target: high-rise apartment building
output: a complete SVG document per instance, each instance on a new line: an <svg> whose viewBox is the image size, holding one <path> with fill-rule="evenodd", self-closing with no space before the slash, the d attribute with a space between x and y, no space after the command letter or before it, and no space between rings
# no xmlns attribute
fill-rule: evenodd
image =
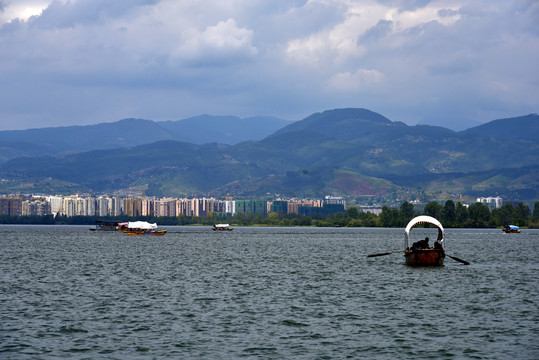
<svg viewBox="0 0 539 360"><path fill-rule="evenodd" d="M22 214L22 203L24 199L21 197L0 197L0 215L19 216Z"/></svg>

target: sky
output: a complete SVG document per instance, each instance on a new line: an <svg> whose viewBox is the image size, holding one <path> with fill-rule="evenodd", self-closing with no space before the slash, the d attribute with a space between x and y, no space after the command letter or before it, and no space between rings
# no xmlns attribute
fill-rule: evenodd
<svg viewBox="0 0 539 360"><path fill-rule="evenodd" d="M427 124L461 130L493 120L539 112L539 0L401 0L0 0L0 130L12 130L103 123L132 117L153 120L178 120L198 115L273 116L288 120L300 120L315 112L350 107L366 108L408 125Z"/></svg>

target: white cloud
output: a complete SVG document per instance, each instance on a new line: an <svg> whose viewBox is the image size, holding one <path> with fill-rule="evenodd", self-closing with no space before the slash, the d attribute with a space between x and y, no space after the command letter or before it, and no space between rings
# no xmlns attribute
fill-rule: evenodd
<svg viewBox="0 0 539 360"><path fill-rule="evenodd" d="M20 1L7 0L3 1L0 1L0 26L11 21L18 20L26 21L31 17L40 15L44 9L46 9L50 2L46 0L24 0Z"/></svg>
<svg viewBox="0 0 539 360"><path fill-rule="evenodd" d="M343 21L329 29L325 29L321 31L304 38L294 39L288 42L287 55L291 60L303 64L317 64L322 65L323 60L330 59L339 63L357 59L369 51L357 41L368 32L381 24L391 24L390 35L396 39L400 36L407 36L410 30L420 26L434 21L446 26L452 25L460 19L458 2L452 5L441 3L432 3L423 8L403 11L391 4L387 5L373 1L358 2L354 1L342 1L346 6L343 15Z"/></svg>
<svg viewBox="0 0 539 360"><path fill-rule="evenodd" d="M329 86L338 91L350 92L371 91L376 91L378 90L385 76L380 71L373 69L359 69L353 73L347 72L335 74L329 81Z"/></svg>
<svg viewBox="0 0 539 360"><path fill-rule="evenodd" d="M253 31L245 28L238 27L234 19L228 19L225 21L221 21L214 26L208 26L205 30L201 32L195 29L190 29L186 30L183 36L184 41L172 53L172 57L181 60L186 60L192 63L199 65L219 63L222 64L227 58L233 61L240 61L256 55L259 51L252 45Z"/></svg>

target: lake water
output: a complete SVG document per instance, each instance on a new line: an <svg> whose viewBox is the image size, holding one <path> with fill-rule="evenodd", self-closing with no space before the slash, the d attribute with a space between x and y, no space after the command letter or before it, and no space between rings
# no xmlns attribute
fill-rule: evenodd
<svg viewBox="0 0 539 360"><path fill-rule="evenodd" d="M520 234L505 234L500 230L446 230L446 253L471 262L468 267L446 257L445 266L437 268L415 268L404 265L402 229L326 228L237 228L231 232L213 232L210 227L165 227L170 231L163 237L139 237L112 232L90 232L87 226L0 226L0 359L151 359L155 358L204 359L258 358L269 359L539 359L539 230L525 230ZM434 229L413 229L418 239L428 235L435 238ZM368 254L399 251L388 256L367 258Z"/></svg>

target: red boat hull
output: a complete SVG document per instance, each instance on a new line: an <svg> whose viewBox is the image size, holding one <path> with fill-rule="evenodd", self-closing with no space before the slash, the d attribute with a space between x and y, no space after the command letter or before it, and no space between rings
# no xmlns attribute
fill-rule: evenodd
<svg viewBox="0 0 539 360"><path fill-rule="evenodd" d="M445 255L443 249L422 249L418 250L406 250L404 255L405 259L407 265L418 266L442 266L444 261Z"/></svg>
<svg viewBox="0 0 539 360"><path fill-rule="evenodd" d="M158 231L152 230L148 230L150 231L123 231L128 235L136 235L155 236L161 236L166 234L167 230L156 230Z"/></svg>

